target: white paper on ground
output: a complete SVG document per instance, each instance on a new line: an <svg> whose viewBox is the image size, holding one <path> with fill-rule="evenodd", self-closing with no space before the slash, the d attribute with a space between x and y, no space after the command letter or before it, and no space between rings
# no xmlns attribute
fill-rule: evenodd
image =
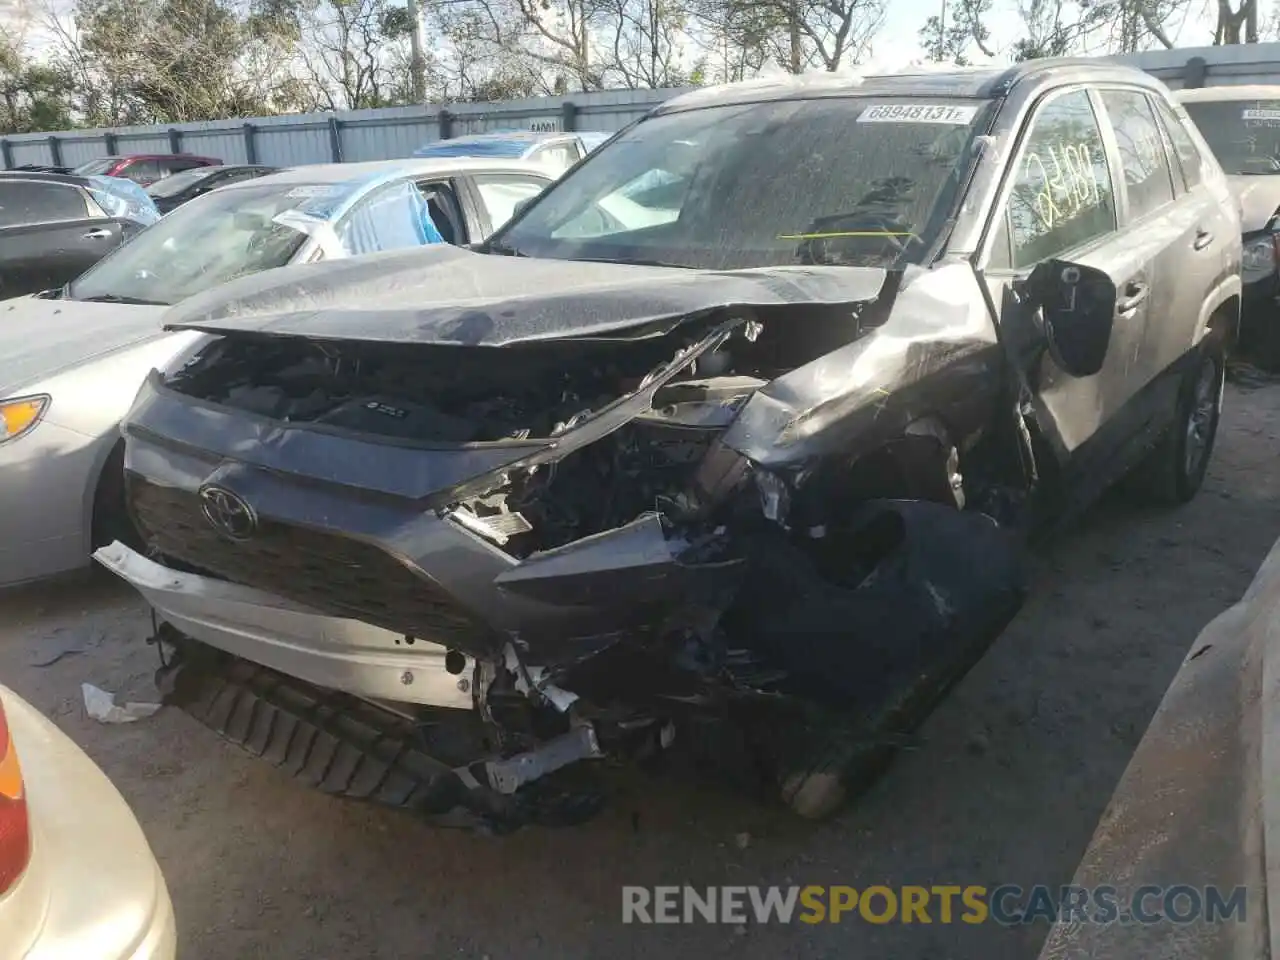
<svg viewBox="0 0 1280 960"><path fill-rule="evenodd" d="M150 717L161 709L161 703L126 702L123 706L116 704L114 695L88 683L82 683L82 689L86 710L90 717L102 723L127 723Z"/></svg>

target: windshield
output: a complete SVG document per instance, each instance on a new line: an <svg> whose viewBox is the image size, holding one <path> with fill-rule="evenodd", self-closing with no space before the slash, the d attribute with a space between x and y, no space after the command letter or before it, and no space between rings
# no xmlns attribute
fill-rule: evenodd
<svg viewBox="0 0 1280 960"><path fill-rule="evenodd" d="M176 173L147 187L147 192L154 197L171 197L178 194L217 171L218 167L207 166L194 168Z"/></svg>
<svg viewBox="0 0 1280 960"><path fill-rule="evenodd" d="M288 264L307 238L298 229L272 221L278 214L298 207L329 187L294 183L260 184L214 191L178 208L103 259L68 286L70 299L116 298L168 305L231 279Z"/></svg>
<svg viewBox="0 0 1280 960"><path fill-rule="evenodd" d="M1280 174L1280 100L1192 101L1183 105L1207 142L1225 172L1229 174Z"/></svg>
<svg viewBox="0 0 1280 960"><path fill-rule="evenodd" d="M939 230L970 155L970 144L982 125L983 104L978 101L856 97L724 106L659 116L641 123L593 154L495 238L494 251L541 257L647 263L718 269L797 264L885 266L923 260Z"/></svg>
<svg viewBox="0 0 1280 960"><path fill-rule="evenodd" d="M74 168L73 173L77 175L87 176L104 174L116 164L120 158L116 157L108 157L93 160Z"/></svg>

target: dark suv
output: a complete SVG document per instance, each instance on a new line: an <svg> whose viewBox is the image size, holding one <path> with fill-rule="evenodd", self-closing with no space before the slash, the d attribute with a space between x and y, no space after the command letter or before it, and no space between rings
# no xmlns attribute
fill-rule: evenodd
<svg viewBox="0 0 1280 960"><path fill-rule="evenodd" d="M91 181L83 177L49 173L0 171L0 299L52 289L72 280L143 228L141 223L106 212L91 192Z"/></svg>
<svg viewBox="0 0 1280 960"><path fill-rule="evenodd" d="M169 697L230 738L333 793L382 800L449 823L466 817L499 828L584 816L597 796L573 761L685 751L702 768L778 792L801 814L824 815L1005 625L1023 596L1019 554L1027 532L1051 529L1122 477L1149 499L1175 505L1198 492L1212 451L1223 388L1223 351L1239 319L1240 222L1220 167L1159 82L1136 70L1089 61L1039 61L1000 71L753 83L696 91L665 103L576 166L475 251L446 247L279 270L225 284L171 310L170 328L204 332L187 355L144 385L125 424L129 502L151 557L116 543L97 557L144 592L161 617Z"/></svg>

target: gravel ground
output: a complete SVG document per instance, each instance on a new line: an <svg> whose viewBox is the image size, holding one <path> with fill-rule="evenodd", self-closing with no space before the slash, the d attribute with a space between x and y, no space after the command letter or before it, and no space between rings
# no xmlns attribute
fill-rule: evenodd
<svg viewBox="0 0 1280 960"><path fill-rule="evenodd" d="M173 709L131 726L101 726L85 716L78 687L82 681L148 700L155 653L140 642L148 627L145 610L128 592L100 577L0 597L0 677L63 726L112 777L138 814L168 879L185 960L292 959L324 956L489 958L800 957L990 960L1034 957L1046 931L1041 927L840 924L817 926L625 926L620 922L622 884L1062 884L1069 880L1136 742L1199 628L1239 596L1280 531L1280 472L1275 469L1280 426L1280 385L1232 385L1207 486L1194 503L1174 512L1139 512L1115 496L1092 510L1079 531L1037 558L1033 596L1005 634L931 717L881 781L836 820L816 827L716 792L636 777L621 784L621 797L592 824L569 831L526 831L501 841L432 830L390 813L329 800L226 745ZM85 648L48 666L33 665L75 645Z"/></svg>

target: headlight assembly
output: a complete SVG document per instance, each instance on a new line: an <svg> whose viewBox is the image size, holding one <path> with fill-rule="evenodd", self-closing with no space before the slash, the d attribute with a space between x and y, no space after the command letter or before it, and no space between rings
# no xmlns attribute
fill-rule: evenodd
<svg viewBox="0 0 1280 960"><path fill-rule="evenodd" d="M13 440L29 432L39 423L49 406L51 399L47 394L0 401L0 444Z"/></svg>
<svg viewBox="0 0 1280 960"><path fill-rule="evenodd" d="M1263 278L1276 270L1276 249L1274 240L1271 234L1250 240L1243 245L1242 258L1242 278L1247 282Z"/></svg>

